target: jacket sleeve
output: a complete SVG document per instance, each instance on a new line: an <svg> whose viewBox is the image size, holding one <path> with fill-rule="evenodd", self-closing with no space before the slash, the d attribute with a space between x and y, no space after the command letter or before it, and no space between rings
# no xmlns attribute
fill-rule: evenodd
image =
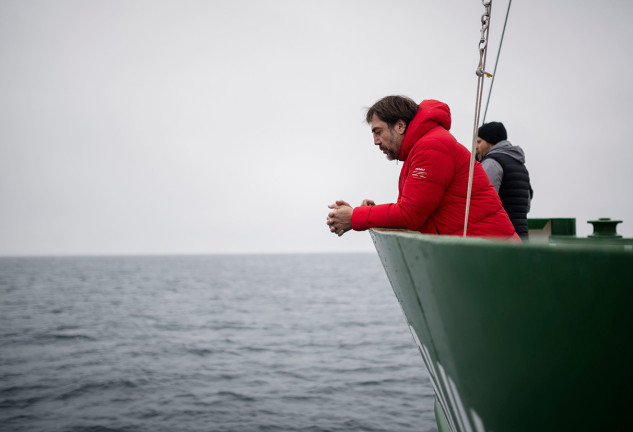
<svg viewBox="0 0 633 432"><path fill-rule="evenodd" d="M503 169L500 164L495 159L487 158L482 162L482 166L484 169L488 177L490 182L495 188L498 193L503 177Z"/></svg>
<svg viewBox="0 0 633 432"><path fill-rule="evenodd" d="M359 207L355 208L352 215L352 228L359 231L374 227L393 228L403 228L417 231L437 208L447 187L450 183L454 172L454 162L449 154L427 147L415 148L409 155L410 161L399 199L397 203Z"/></svg>

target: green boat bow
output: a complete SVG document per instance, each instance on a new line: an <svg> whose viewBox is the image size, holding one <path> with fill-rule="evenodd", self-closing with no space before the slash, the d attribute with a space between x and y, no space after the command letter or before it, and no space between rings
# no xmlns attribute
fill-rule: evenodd
<svg viewBox="0 0 633 432"><path fill-rule="evenodd" d="M633 240L617 238L590 242L570 236L572 230L558 236L550 232L546 242L531 241L523 244L473 238L430 236L403 230L372 229L371 235L381 260L427 368L436 393L438 427L457 431L630 430L628 411L630 390L633 384L633 349L629 343L633 322Z"/></svg>

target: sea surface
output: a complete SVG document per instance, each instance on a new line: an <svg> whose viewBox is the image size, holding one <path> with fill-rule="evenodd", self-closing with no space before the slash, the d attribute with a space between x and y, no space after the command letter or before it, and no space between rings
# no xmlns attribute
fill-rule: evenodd
<svg viewBox="0 0 633 432"><path fill-rule="evenodd" d="M0 258L0 431L392 431L435 431L433 391L419 353L376 254L347 254L93 257L58 257Z"/></svg>

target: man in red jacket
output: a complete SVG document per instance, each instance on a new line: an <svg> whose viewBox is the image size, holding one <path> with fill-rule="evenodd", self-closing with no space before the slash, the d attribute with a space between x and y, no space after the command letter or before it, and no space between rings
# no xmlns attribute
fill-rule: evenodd
<svg viewBox="0 0 633 432"><path fill-rule="evenodd" d="M359 207L353 208L347 203L339 200L329 206L332 211L328 214L327 223L330 227L330 231L340 236L351 229L359 231L374 227L408 229L428 234L463 235L465 211L470 160L470 152L449 133L451 124L450 109L445 103L428 99L418 105L409 98L401 96L387 96L374 104L367 112L366 121L371 127L375 145L390 159L403 161L399 182L399 195L396 203L377 205L371 200L364 200ZM496 192L479 162L475 162L467 232L469 236L509 238L518 238Z"/></svg>

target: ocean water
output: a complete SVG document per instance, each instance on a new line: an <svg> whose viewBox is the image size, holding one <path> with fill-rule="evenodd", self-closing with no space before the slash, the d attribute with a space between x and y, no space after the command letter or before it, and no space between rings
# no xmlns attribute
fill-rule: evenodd
<svg viewBox="0 0 633 432"><path fill-rule="evenodd" d="M432 387L402 313L376 254L293 255L0 258L0 431L18 431L435 431Z"/></svg>

